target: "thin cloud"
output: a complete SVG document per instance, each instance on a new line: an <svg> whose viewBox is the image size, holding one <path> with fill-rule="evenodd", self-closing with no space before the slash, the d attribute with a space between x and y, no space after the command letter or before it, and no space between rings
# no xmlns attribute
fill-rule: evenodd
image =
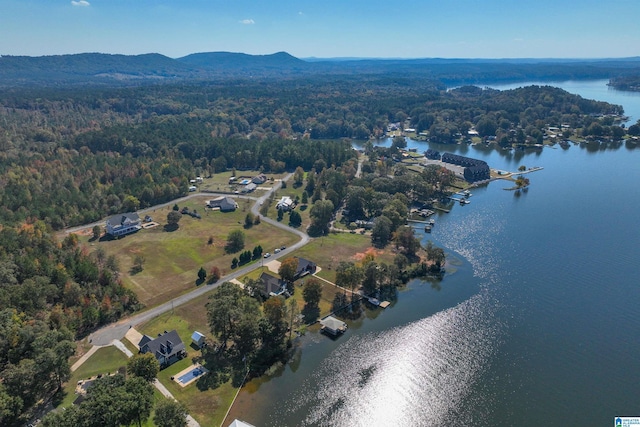
<svg viewBox="0 0 640 427"><path fill-rule="evenodd" d="M72 0L71 3L73 6L77 6L84 7L90 6L90 4L88 1L84 0L80 0L78 1Z"/></svg>
<svg viewBox="0 0 640 427"><path fill-rule="evenodd" d="M250 25L255 24L255 21L252 19L246 19L239 21L242 24L246 25Z"/></svg>

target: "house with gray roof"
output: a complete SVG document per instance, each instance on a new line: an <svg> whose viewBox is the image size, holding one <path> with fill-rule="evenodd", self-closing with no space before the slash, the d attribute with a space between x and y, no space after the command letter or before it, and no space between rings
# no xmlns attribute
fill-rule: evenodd
<svg viewBox="0 0 640 427"><path fill-rule="evenodd" d="M234 211L238 208L238 204L233 198L229 197L223 196L207 201L206 206L212 209L218 209L222 212L229 212Z"/></svg>
<svg viewBox="0 0 640 427"><path fill-rule="evenodd" d="M159 334L157 338L154 339L146 335L143 336L138 345L141 353L153 353L159 363L161 368L165 368L186 356L185 346L175 329L169 332L165 331L163 334Z"/></svg>
<svg viewBox="0 0 640 427"><path fill-rule="evenodd" d="M308 274L314 274L317 268L317 264L311 261L299 257L297 258L298 262L295 277L296 280Z"/></svg>
<svg viewBox="0 0 640 427"><path fill-rule="evenodd" d="M106 222L106 233L116 237L121 236L135 232L142 229L140 216L135 212L131 213L120 214L110 217Z"/></svg>
<svg viewBox="0 0 640 427"><path fill-rule="evenodd" d="M280 295L286 291L286 286L282 280L268 273L263 272L259 278L260 285L261 285L259 289L261 294L266 298L268 298L271 296L275 296Z"/></svg>

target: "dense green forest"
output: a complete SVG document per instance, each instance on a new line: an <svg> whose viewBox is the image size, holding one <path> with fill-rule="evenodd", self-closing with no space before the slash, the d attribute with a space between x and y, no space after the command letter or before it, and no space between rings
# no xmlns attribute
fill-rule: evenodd
<svg viewBox="0 0 640 427"><path fill-rule="evenodd" d="M108 215L168 201L186 193L188 180L196 174L208 174L231 168L278 172L300 166L307 170L319 163L338 166L354 156L346 139L365 139L383 135L388 123L408 121L419 132L427 132L433 142L453 143L474 126L482 136L504 134L503 142L540 142L543 127L564 124L598 135L611 133L612 118L598 118L605 114L620 114L621 107L584 99L552 87L531 87L502 92L469 86L447 91L429 81L407 78L362 76L358 79L347 77L333 80L328 78L275 81L268 85L243 81L232 86L209 83L151 86L109 89L99 88L7 90L0 92L0 184L0 222L12 225L28 220L43 220L55 229L91 222Z"/></svg>
<svg viewBox="0 0 640 427"><path fill-rule="evenodd" d="M634 74L636 75L629 75L616 77L611 79L609 85L610 86L618 90L633 91L640 91L640 75Z"/></svg>
<svg viewBox="0 0 640 427"><path fill-rule="evenodd" d="M106 257L101 250L90 256L78 244L77 237L72 234L59 243L42 221L13 228L1 228L0 234L0 334L0 425L13 425L25 411L41 399L49 398L68 379L70 372L68 360L75 350L74 340L85 335L96 327L110 322L139 308L136 295L122 286L118 278L118 265L113 257Z"/></svg>
<svg viewBox="0 0 640 427"><path fill-rule="evenodd" d="M286 78L296 79L301 77L381 75L410 76L414 78L429 79L455 85L513 81L557 81L573 79L606 79L639 72L640 58L590 59L451 59L441 58L399 59L361 59L357 58L336 60L320 59L299 59L285 52L280 52L268 55L251 55L227 52L208 52L191 54L181 58L172 58L156 53L136 55L118 55L94 53L32 57L22 56L0 56L0 86L50 86L54 85L77 86L137 86L143 84L169 83L193 81L223 81L240 78L269 81Z"/></svg>

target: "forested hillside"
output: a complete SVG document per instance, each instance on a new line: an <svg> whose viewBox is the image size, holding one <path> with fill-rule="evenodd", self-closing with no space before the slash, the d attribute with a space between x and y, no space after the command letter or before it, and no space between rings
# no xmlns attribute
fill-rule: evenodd
<svg viewBox="0 0 640 427"><path fill-rule="evenodd" d="M74 340L85 335L95 327L115 320L124 314L139 309L135 294L123 287L118 278L118 266L113 257L107 257L100 251L91 256L78 246L76 235L70 235L60 244L43 223L39 221L32 224L24 224L15 228L3 227L0 233L0 425L14 425L24 412L41 399L48 398L68 379L70 372L68 360L75 350Z"/></svg>
<svg viewBox="0 0 640 427"><path fill-rule="evenodd" d="M362 76L358 79L348 77L337 79L324 78L277 81L267 84L238 81L234 86L210 84L146 86L135 88L111 89L6 90L0 93L0 149L0 222L11 225L41 219L55 229L95 221L107 215L165 202L185 194L189 177L234 168L276 172L301 166L308 170L318 161L339 166L353 155L348 142L329 142L343 138L364 140L384 134L387 124L408 120L417 132L427 132L432 141L452 143L474 126L482 136L494 135L502 129L511 143L509 131L517 131L522 141L540 142L543 127L569 124L588 133L592 125L597 125L597 133L607 135L612 123L597 116L621 113L620 107L583 99L553 87L532 87L503 92L466 87L446 92L429 81L399 77Z"/></svg>

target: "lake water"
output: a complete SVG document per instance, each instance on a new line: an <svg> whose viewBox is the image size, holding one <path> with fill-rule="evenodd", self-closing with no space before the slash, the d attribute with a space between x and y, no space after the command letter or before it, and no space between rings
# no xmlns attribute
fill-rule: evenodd
<svg viewBox="0 0 640 427"><path fill-rule="evenodd" d="M481 146L432 146L441 151L450 151L487 161L494 168L515 170L520 166L544 166L544 170L529 175L531 187L521 195L503 189L511 185L501 180L473 190L472 204L454 207L450 214L438 214L432 234L421 236L447 248L449 274L439 283L415 281L400 292L398 300L387 310L366 311L366 316L350 324L347 333L335 341L313 332L306 335L294 360L273 376L252 381L242 389L226 423L237 417L258 426L429 426L452 425L481 426L610 426L615 415L640 415L640 290L637 267L640 260L640 202L637 186L640 181L640 148L622 143L620 147L572 146L568 149L551 148L529 153L498 152ZM623 105L634 122L640 117L640 96L607 90L606 81L555 83L574 93ZM409 145L424 150L430 145L412 140Z"/></svg>

